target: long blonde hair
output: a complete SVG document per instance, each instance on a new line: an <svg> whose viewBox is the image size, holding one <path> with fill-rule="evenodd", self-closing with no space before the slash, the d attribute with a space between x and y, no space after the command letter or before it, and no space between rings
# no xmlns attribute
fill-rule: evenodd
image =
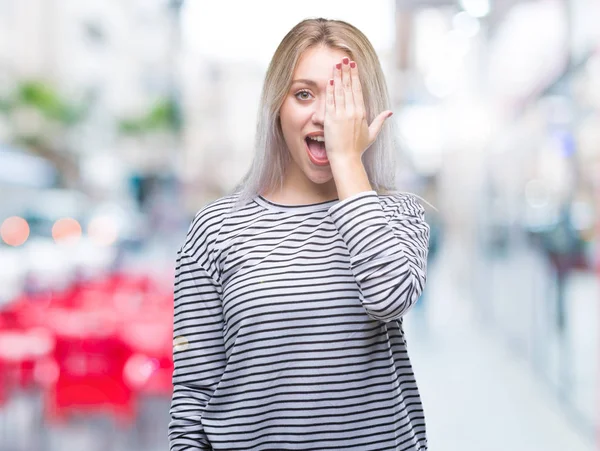
<svg viewBox="0 0 600 451"><path fill-rule="evenodd" d="M290 158L289 152L285 152L286 146L278 117L280 109L289 91L294 71L302 54L308 49L321 45L345 52L351 60L356 61L359 70L367 119L369 125L378 114L390 108L390 101L384 75L377 55L371 43L359 29L343 21L318 18L303 20L291 29L278 46L271 60L265 77L258 114L253 161L249 170L235 189L238 194L236 208L243 206L257 195L283 185L286 166ZM380 194L387 193L395 190L395 128L394 121L386 120L376 140L363 155L363 163L373 189Z"/></svg>

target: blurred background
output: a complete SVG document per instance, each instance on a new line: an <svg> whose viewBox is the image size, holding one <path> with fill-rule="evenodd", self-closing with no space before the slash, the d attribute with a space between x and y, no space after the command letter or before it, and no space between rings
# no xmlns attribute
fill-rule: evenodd
<svg viewBox="0 0 600 451"><path fill-rule="evenodd" d="M384 67L400 132L398 179L400 188L420 195L438 209L426 208L426 218L432 229L428 287L405 321L407 337L426 412L432 451L552 450L569 451L600 449L598 394L600 230L600 2L593 0L305 0L301 2L165 0L0 0L0 449L4 451L166 450L172 371L172 288L175 256L193 216L204 204L229 193L250 165L258 101L267 63L284 34L301 19L319 16L347 20L369 36Z"/></svg>

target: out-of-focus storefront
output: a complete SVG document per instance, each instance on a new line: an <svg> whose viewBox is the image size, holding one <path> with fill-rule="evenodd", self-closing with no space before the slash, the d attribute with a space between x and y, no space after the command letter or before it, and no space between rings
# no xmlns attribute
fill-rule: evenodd
<svg viewBox="0 0 600 451"><path fill-rule="evenodd" d="M432 224L432 238L441 239L443 252L452 252L455 265L451 270L465 297L472 300L483 327L495 331L518 357L525 360L538 382L561 401L571 420L590 438L597 423L597 362L600 325L598 263L598 208L600 196L600 19L600 4L582 0L506 1L502 2L470 1L453 2L439 1L416 2L397 0L398 43L397 58L398 73L396 99L402 111L398 118L409 179L439 211L427 210L426 215Z"/></svg>
<svg viewBox="0 0 600 451"><path fill-rule="evenodd" d="M549 1L529 2L514 6L490 41L488 87L500 119L485 155L485 177L481 192L478 239L485 264L473 268L479 280L477 294L485 320L496 326L513 350L528 361L537 378L562 401L569 417L591 437L597 424L598 332L600 327L598 265L598 198L600 182L600 135L598 131L600 103L600 39L597 24L600 17L598 5L577 0L570 2Z"/></svg>

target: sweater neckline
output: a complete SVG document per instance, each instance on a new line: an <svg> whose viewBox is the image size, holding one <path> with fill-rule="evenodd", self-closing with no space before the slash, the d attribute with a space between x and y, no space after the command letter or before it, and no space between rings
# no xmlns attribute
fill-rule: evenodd
<svg viewBox="0 0 600 451"><path fill-rule="evenodd" d="M269 210L283 212L304 213L320 211L326 211L334 205L338 203L340 199L337 199L316 203L300 205L291 205L276 203L265 198L261 195L257 195L254 199L256 203Z"/></svg>

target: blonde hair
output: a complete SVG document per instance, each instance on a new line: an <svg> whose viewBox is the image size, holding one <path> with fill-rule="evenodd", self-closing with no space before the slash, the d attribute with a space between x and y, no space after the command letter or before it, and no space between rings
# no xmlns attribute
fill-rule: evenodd
<svg viewBox="0 0 600 451"><path fill-rule="evenodd" d="M289 152L282 151L286 146L278 117L280 109L289 91L294 71L302 54L308 49L319 46L342 50L352 60L356 61L361 81L368 124L380 113L390 109L390 101L384 75L377 55L371 43L359 29L343 21L317 18L303 20L292 28L283 39L277 48L270 62L264 81L257 122L254 159L249 170L235 189L238 194L236 208L246 204L257 195L282 186L286 168L290 158ZM395 190L395 126L393 120L386 120L376 140L363 155L363 163L373 189L380 194L387 193Z"/></svg>

